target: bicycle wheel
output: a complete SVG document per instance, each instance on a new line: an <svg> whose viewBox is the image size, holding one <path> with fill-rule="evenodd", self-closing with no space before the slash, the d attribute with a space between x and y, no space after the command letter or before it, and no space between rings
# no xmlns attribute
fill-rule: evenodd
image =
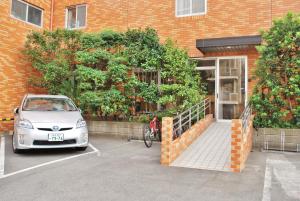
<svg viewBox="0 0 300 201"><path fill-rule="evenodd" d="M150 148L152 145L152 138L151 136L153 135L149 126L147 125L145 125L143 131L143 139L146 146L146 147Z"/></svg>

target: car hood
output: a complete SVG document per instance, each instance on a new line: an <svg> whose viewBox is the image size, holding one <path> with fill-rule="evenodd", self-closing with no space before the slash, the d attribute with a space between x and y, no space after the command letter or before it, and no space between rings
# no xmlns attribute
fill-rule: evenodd
<svg viewBox="0 0 300 201"><path fill-rule="evenodd" d="M21 115L20 114L21 119L25 119L30 121L32 123L75 123L82 117L80 113L81 112L76 111L72 112L56 111L47 111L43 112L35 111L23 111Z"/></svg>

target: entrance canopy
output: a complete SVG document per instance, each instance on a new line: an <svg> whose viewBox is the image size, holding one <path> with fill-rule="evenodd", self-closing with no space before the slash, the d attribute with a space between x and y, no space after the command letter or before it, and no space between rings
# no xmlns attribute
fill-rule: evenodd
<svg viewBox="0 0 300 201"><path fill-rule="evenodd" d="M232 37L220 38L202 39L198 39L196 42L196 46L202 53L214 52L235 51L247 49L254 47L261 44L262 40L261 36L260 35L257 35L253 36L248 36Z"/></svg>

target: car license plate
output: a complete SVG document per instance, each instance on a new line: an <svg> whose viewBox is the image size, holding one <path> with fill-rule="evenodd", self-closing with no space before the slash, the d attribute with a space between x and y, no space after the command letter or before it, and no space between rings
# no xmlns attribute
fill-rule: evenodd
<svg viewBox="0 0 300 201"><path fill-rule="evenodd" d="M48 141L63 141L64 139L64 135L61 133L49 133L48 137Z"/></svg>

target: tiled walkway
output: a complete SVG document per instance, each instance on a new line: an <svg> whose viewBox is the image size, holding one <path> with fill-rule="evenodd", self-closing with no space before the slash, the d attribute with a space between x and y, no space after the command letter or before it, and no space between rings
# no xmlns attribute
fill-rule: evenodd
<svg viewBox="0 0 300 201"><path fill-rule="evenodd" d="M201 169L205 169L223 171L230 171L230 162L231 140L231 123L215 122L209 126L207 130L192 144L170 165L172 166Z"/></svg>

